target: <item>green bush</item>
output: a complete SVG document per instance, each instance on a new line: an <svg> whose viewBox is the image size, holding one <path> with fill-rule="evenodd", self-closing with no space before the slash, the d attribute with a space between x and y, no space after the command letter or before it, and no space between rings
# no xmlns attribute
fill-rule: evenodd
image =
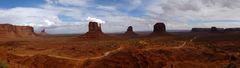
<svg viewBox="0 0 240 68"><path fill-rule="evenodd" d="M0 68L9 68L8 65L9 67L8 63L4 62L6 61L1 61L0 59Z"/></svg>

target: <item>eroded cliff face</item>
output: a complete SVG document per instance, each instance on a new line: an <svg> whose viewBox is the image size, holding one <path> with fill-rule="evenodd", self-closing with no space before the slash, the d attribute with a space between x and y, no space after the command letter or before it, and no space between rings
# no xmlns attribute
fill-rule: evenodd
<svg viewBox="0 0 240 68"><path fill-rule="evenodd" d="M16 27L12 26L14 25L8 24L0 24L0 37L15 37L16 35L15 30L16 32Z"/></svg>
<svg viewBox="0 0 240 68"><path fill-rule="evenodd" d="M17 37L31 37L35 36L34 30L33 27L27 26L17 26L9 24L0 24L0 37L8 38Z"/></svg>
<svg viewBox="0 0 240 68"><path fill-rule="evenodd" d="M35 36L35 35L33 27L29 26L15 26L16 28L16 34L17 32L18 36L23 37L31 37Z"/></svg>

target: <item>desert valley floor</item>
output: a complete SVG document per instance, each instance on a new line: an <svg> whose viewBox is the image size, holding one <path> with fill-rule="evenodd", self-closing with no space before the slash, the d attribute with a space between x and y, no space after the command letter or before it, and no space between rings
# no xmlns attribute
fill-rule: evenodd
<svg viewBox="0 0 240 68"><path fill-rule="evenodd" d="M33 37L25 38L0 38L0 60L2 65L7 65L11 68L194 68L236 68L240 67L240 34L236 33L197 33L183 32L181 33L169 33L172 35L164 36L152 36L130 37L123 37L119 34L110 34L114 38L104 39L98 39L92 40L79 38L79 35L50 35Z"/></svg>

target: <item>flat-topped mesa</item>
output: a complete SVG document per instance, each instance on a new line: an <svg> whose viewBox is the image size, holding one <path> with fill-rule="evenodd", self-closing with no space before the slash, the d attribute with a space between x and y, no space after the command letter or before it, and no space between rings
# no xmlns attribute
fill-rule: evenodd
<svg viewBox="0 0 240 68"><path fill-rule="evenodd" d="M131 26L130 25L124 35L125 36L132 36L130 37L134 36L138 36L137 35L133 30L133 27Z"/></svg>
<svg viewBox="0 0 240 68"><path fill-rule="evenodd" d="M204 32L207 33L205 32L209 33L207 32L214 33L224 32L224 28L210 27L212 28L192 28L191 32Z"/></svg>
<svg viewBox="0 0 240 68"><path fill-rule="evenodd" d="M212 30L209 28L192 28L191 32L210 32Z"/></svg>
<svg viewBox="0 0 240 68"><path fill-rule="evenodd" d="M228 28L224 29L224 32L231 33L240 33L240 28Z"/></svg>
<svg viewBox="0 0 240 68"><path fill-rule="evenodd" d="M4 38L13 37L31 37L35 36L35 35L33 27L27 26L17 26L9 24L0 24L0 37L6 37Z"/></svg>

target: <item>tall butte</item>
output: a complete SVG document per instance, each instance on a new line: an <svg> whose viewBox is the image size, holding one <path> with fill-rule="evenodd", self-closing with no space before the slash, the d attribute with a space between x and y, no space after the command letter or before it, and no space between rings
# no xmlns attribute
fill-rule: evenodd
<svg viewBox="0 0 240 68"><path fill-rule="evenodd" d="M89 22L88 28L88 32L81 36L79 37L81 38L90 39L94 39L97 38L95 39L104 38L108 36L106 35L102 32L101 26L102 25L97 22Z"/></svg>
<svg viewBox="0 0 240 68"><path fill-rule="evenodd" d="M154 29L152 33L151 32L150 36L158 36L161 35L159 36L165 35L169 35L166 31L166 27L164 23L163 22L159 22L155 24L153 29Z"/></svg>
<svg viewBox="0 0 240 68"><path fill-rule="evenodd" d="M124 36L129 37L136 37L138 35L133 31L133 27L131 26L130 25L127 29L127 30L124 35Z"/></svg>

